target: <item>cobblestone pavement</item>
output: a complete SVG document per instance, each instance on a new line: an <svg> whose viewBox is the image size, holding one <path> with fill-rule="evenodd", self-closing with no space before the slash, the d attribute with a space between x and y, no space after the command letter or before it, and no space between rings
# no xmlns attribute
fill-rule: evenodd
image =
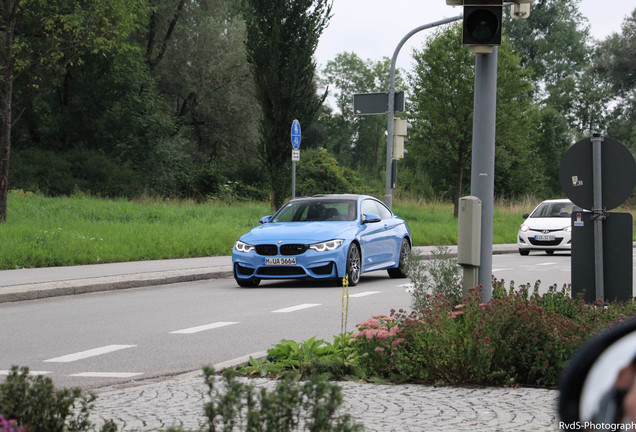
<svg viewBox="0 0 636 432"><path fill-rule="evenodd" d="M351 414L357 422L363 424L367 431L388 432L423 431L559 431L556 407L558 393L554 390L521 388L472 388L438 387L415 385L383 385L343 382L341 386L344 399L343 411ZM91 413L91 420L99 425L110 419L116 423L120 431L135 431L158 430L178 425L189 431L199 430L204 420L202 409L207 400L206 389L202 374L197 372L184 375L163 381L116 389L105 388L95 392L98 398ZM250 379L251 384L271 388L275 382L265 379Z"/></svg>

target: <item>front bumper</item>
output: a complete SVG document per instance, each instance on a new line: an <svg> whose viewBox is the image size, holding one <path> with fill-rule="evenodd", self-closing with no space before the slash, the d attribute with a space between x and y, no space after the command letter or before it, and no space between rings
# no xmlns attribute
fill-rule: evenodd
<svg viewBox="0 0 636 432"><path fill-rule="evenodd" d="M544 235L541 231L529 230L524 232L519 230L518 235L518 240L517 245L520 250L571 250L571 233L564 231L558 231L552 232L549 234L555 238L548 240L541 239L540 236Z"/></svg>
<svg viewBox="0 0 636 432"><path fill-rule="evenodd" d="M329 279L344 276L346 265L346 247L344 245L333 251L320 252L308 250L302 254L293 256L285 255L259 255L254 251L245 253L234 250L232 257L235 278L247 279L253 278L264 279ZM291 258L296 258L296 265L265 265L265 258Z"/></svg>

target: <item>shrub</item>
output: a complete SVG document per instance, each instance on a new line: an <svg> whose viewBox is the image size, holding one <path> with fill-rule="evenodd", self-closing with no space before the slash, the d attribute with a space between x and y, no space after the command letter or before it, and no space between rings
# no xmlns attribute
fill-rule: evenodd
<svg viewBox="0 0 636 432"><path fill-rule="evenodd" d="M342 402L340 387L330 383L322 375L313 375L307 382L300 384L290 375L278 381L273 391L269 392L263 388L258 393L252 385L238 382L233 371L228 369L223 372L224 391L215 387L216 377L211 367L206 367L203 372L209 391L210 401L204 407L204 412L207 419L207 428L208 432L243 430L250 432L271 431L286 432L284 431L305 430L314 432L327 431L340 431L345 432L362 430L362 426L355 424L349 415L337 415L337 411Z"/></svg>
<svg viewBox="0 0 636 432"><path fill-rule="evenodd" d="M339 166L337 160L322 149L310 149L303 152L303 156L302 169L298 169L297 186L297 196L332 193L358 193L363 189L364 185L362 181L351 169Z"/></svg>
<svg viewBox="0 0 636 432"><path fill-rule="evenodd" d="M20 425L30 432L78 432L92 430L94 425L89 421L89 411L96 397L91 394L84 396L79 388L75 388L56 390L51 379L47 377L29 375L29 369L25 367L21 368L14 366L5 380L0 386L0 413L6 418L13 419ZM112 423L108 422L102 427L103 431L115 430ZM0 432L3 426L0 422Z"/></svg>
<svg viewBox="0 0 636 432"><path fill-rule="evenodd" d="M452 304L457 304L461 301L462 295L462 278L461 267L457 264L457 259L452 257L449 248L444 246L438 246L432 253L432 259L423 259L414 252L410 255L407 266L407 271L412 283L412 307L416 310L424 309L430 306L429 303L432 295L436 295L443 294Z"/></svg>
<svg viewBox="0 0 636 432"><path fill-rule="evenodd" d="M358 331L353 336L352 344L355 350L355 356L356 364L359 368L358 373L377 381L381 380L381 376L378 372L391 369L394 365L394 359L391 355L395 348L404 341L400 334L402 330L399 326L395 318L384 315L376 315L364 322L357 324ZM393 377L400 381L399 377Z"/></svg>
<svg viewBox="0 0 636 432"><path fill-rule="evenodd" d="M615 322L623 320L636 313L636 305L633 301L606 305L587 305L580 299L571 299L567 290L558 291L552 287L547 296L539 296L537 291L530 295L527 286L503 295L500 289L489 303L483 303L480 288L471 289L463 304L455 305L442 294L430 296L427 301L428 307L409 314L403 311L393 312L387 322L391 322L391 330L401 339L399 344L387 344L381 340L376 340L377 346L381 348L382 357L365 363L367 375L395 380L490 385L527 385L549 387L555 386L566 362L585 339ZM358 337L354 346L358 351L359 359L370 356L369 339L360 345Z"/></svg>

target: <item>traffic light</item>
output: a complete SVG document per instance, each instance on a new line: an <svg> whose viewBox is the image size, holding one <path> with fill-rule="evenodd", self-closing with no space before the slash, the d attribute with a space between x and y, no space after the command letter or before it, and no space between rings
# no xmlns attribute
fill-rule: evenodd
<svg viewBox="0 0 636 432"><path fill-rule="evenodd" d="M406 136L408 132L413 126L404 119L394 118L393 148L392 157L395 160L402 159L407 152L404 148L404 144L407 140Z"/></svg>
<svg viewBox="0 0 636 432"><path fill-rule="evenodd" d="M493 46L497 46L501 44L502 27L502 18L503 0L464 0L463 17L463 45L473 47L473 51L477 53L487 53L491 52Z"/></svg>

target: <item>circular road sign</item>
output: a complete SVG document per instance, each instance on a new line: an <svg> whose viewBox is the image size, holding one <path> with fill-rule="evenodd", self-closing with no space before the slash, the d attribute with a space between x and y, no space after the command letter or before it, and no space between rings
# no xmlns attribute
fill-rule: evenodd
<svg viewBox="0 0 636 432"><path fill-rule="evenodd" d="M291 130L291 137L292 147L295 149L299 149L301 141L301 129L299 121L295 119L292 123Z"/></svg>
<svg viewBox="0 0 636 432"><path fill-rule="evenodd" d="M601 184L603 209L610 210L619 206L631 195L636 185L636 163L630 151L618 141L604 136L601 145ZM594 201L593 184L593 154L591 138L586 138L572 145L566 152L561 160L559 170L559 179L561 187L567 197L576 205L587 210L592 210Z"/></svg>

